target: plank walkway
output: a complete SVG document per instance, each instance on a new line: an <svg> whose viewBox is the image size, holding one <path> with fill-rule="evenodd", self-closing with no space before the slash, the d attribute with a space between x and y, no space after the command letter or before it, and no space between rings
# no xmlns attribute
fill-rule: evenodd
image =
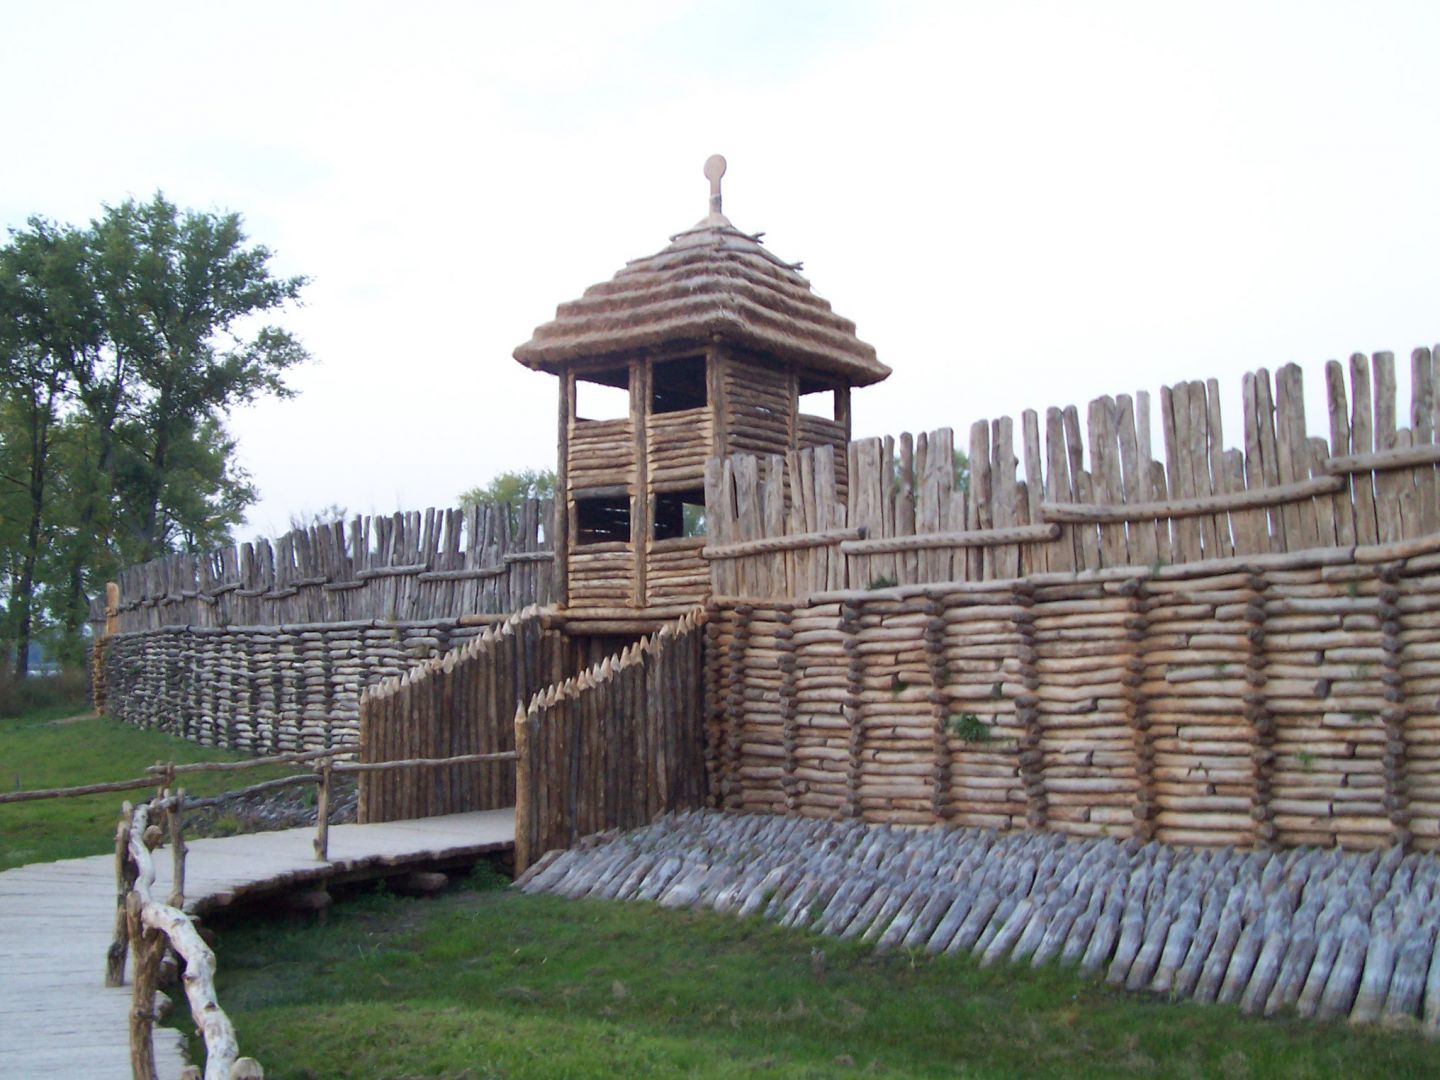
<svg viewBox="0 0 1440 1080"><path fill-rule="evenodd" d="M112 990L103 986L105 951L111 939L115 906L114 857L106 855L19 867L0 875L0 1075L29 1078L86 1076L87 1080L130 1080L128 1041L129 986ZM232 903L238 897L282 889L306 882L386 876L413 865L464 859L512 847L514 838L513 810L505 809L378 824L333 826L329 838L330 862L320 863L312 853L313 827L189 841L186 909L199 912ZM168 1028L156 1028L156 1057L162 1079L177 1078L184 1064L180 1033ZM165 849L157 852L157 896L168 892L170 861Z"/></svg>

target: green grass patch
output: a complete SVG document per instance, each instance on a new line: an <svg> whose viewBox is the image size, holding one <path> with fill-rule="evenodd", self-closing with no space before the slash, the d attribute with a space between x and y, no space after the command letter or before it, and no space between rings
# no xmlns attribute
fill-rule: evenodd
<svg viewBox="0 0 1440 1080"><path fill-rule="evenodd" d="M404 901L377 893L336 907L325 927L259 919L219 926L219 999L238 1027L241 1051L257 1057L274 1079L326 1078L845 1077L1115 1077L1426 1077L1440 1071L1440 1049L1415 1034L1244 1018L1234 1008L1173 1003L1109 990L1068 970L1002 965L983 971L970 958L875 953L868 947L705 912L673 912L652 905L532 898L471 882L432 901Z"/></svg>
<svg viewBox="0 0 1440 1080"><path fill-rule="evenodd" d="M18 718L0 719L0 786L7 790L56 788L144 776L145 767L160 761L186 762L241 759L247 755L205 747L155 730L145 730L59 704L29 712ZM122 801L147 798L147 788L138 791L0 805L0 870L32 862L84 856L113 851L115 826ZM236 773L184 776L184 789L198 795L212 794L298 771L298 767L267 767Z"/></svg>

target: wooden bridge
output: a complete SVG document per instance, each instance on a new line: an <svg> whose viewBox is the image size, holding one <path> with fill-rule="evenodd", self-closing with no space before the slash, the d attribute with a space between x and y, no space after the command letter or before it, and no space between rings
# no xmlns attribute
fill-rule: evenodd
<svg viewBox="0 0 1440 1080"><path fill-rule="evenodd" d="M111 854L21 867L0 874L0 1074L25 1078L85 1076L91 1080L129 1080L132 1075L129 1033L131 987L105 988L106 951L111 942L116 903L116 865ZM500 809L376 824L333 826L329 833L329 860L317 861L313 847L314 827L188 841L185 910L202 913L244 899L305 886L392 876L416 867L466 863L514 847L514 810ZM181 1033L160 1028L155 1041L156 1065L161 1080L174 1080L184 1068ZM168 859L156 859L157 891L170 888Z"/></svg>

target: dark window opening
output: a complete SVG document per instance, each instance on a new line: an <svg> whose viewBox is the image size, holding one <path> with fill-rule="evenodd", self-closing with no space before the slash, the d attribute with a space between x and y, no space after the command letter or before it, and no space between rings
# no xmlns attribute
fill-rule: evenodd
<svg viewBox="0 0 1440 1080"><path fill-rule="evenodd" d="M610 420L628 418L630 411L629 376L628 367L614 370L589 373L576 376L575 416L578 421Z"/></svg>
<svg viewBox="0 0 1440 1080"><path fill-rule="evenodd" d="M616 542L628 543L631 539L631 510L629 496L584 497L575 499L576 519L576 546Z"/></svg>
<svg viewBox="0 0 1440 1080"><path fill-rule="evenodd" d="M707 403L706 361L704 357L688 357L680 359L656 363L652 370L652 394L651 411L656 414L674 412L705 407Z"/></svg>
<svg viewBox="0 0 1440 1080"><path fill-rule="evenodd" d="M655 497L654 539L658 541L686 537L702 537L706 536L705 501L703 489L698 488L681 491L660 493Z"/></svg>

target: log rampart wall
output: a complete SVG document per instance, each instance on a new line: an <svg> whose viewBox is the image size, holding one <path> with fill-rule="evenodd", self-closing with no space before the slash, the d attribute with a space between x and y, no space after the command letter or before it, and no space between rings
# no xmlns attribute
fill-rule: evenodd
<svg viewBox="0 0 1440 1080"><path fill-rule="evenodd" d="M1124 568L993 581L815 594L804 601L717 600L707 625L707 753L712 801L724 808L920 825L942 822L1220 845L1440 846L1440 537L1398 545L1349 547L1157 568Z"/></svg>

